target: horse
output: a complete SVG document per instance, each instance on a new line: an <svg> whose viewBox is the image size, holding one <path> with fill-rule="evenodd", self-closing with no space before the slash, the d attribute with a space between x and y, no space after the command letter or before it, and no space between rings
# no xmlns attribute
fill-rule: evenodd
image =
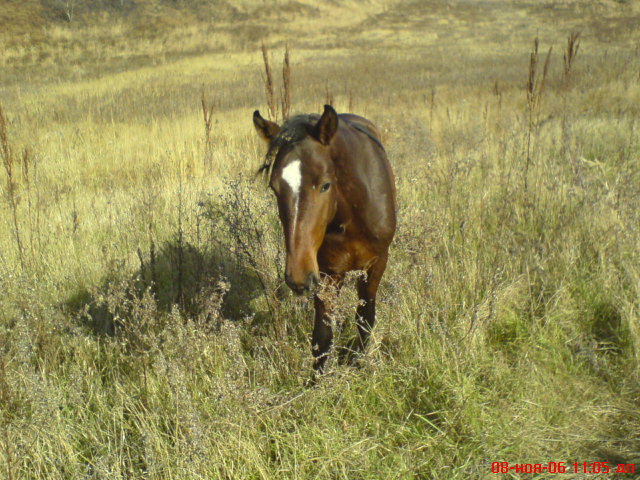
<svg viewBox="0 0 640 480"><path fill-rule="evenodd" d="M297 115L281 125L263 118L257 109L252 116L257 133L269 144L266 159L259 171L269 175L269 186L276 196L279 216L283 228L286 252L285 282L296 295L314 294L315 318L311 341L312 347L314 374L322 374L333 342L333 333L330 318L330 305L317 293L321 276L340 289L346 272L362 270L367 273L356 281L360 301L356 312L357 336L353 345L355 352L364 352L376 319L376 294L387 264L389 247L396 231L396 193L394 176L377 128L368 119L352 114L337 114L332 106L325 105L322 115Z"/></svg>

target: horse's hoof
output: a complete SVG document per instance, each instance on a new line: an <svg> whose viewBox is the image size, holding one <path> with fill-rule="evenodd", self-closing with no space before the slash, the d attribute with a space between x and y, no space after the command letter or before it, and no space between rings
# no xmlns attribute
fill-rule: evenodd
<svg viewBox="0 0 640 480"><path fill-rule="evenodd" d="M353 368L357 369L361 369L364 365L363 360L363 354L358 352L359 353L353 354L349 360L349 361L348 365Z"/></svg>
<svg viewBox="0 0 640 480"><path fill-rule="evenodd" d="M313 388L317 386L319 378L318 379L319 375L318 373L314 371L309 378L305 381L304 386L306 388Z"/></svg>

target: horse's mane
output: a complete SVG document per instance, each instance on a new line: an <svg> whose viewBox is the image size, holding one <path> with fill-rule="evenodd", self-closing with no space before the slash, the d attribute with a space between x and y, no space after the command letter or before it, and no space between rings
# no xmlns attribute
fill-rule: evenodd
<svg viewBox="0 0 640 480"><path fill-rule="evenodd" d="M269 149L265 157L265 161L256 174L263 174L268 175L275 166L278 153L283 146L289 145L301 141L309 135L310 128L319 120L320 116L316 114L304 114L297 115L286 121L281 127L278 133L270 143Z"/></svg>

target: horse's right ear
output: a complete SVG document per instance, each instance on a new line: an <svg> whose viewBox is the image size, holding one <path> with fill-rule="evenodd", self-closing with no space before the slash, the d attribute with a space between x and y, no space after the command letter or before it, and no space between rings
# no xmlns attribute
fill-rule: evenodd
<svg viewBox="0 0 640 480"><path fill-rule="evenodd" d="M273 140L280 130L280 127L274 122L264 119L260 114L258 110L256 110L253 115L253 122L255 127L258 132L265 140L269 141Z"/></svg>
<svg viewBox="0 0 640 480"><path fill-rule="evenodd" d="M338 128L338 115L331 105L325 105L323 114L317 123L312 129L310 133L317 140L324 145L329 145Z"/></svg>

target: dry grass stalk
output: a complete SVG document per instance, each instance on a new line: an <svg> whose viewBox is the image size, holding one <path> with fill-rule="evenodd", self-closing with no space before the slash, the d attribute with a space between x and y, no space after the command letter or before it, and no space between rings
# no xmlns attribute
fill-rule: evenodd
<svg viewBox="0 0 640 480"><path fill-rule="evenodd" d="M580 44L579 40L580 32L572 32L567 39L567 47L563 55L563 67L562 88L568 88L571 80L574 63L577 56Z"/></svg>
<svg viewBox="0 0 640 480"><path fill-rule="evenodd" d="M31 178L32 176L31 171L32 157L29 150L25 149L23 152L21 165L22 169L22 176L26 190L26 194L28 215L29 229L30 234L29 239L29 246L31 253L32 259L36 258L34 242L34 232L39 225L39 208L36 208L36 216L35 221L36 225L34 227L34 212L33 214L34 207L32 199L32 183Z"/></svg>
<svg viewBox="0 0 640 480"><path fill-rule="evenodd" d="M285 48L285 52L283 62L283 74L282 72L283 82L282 107L282 117L283 121L288 119L290 115L291 105L291 68L289 51L288 44Z"/></svg>
<svg viewBox="0 0 640 480"><path fill-rule="evenodd" d="M569 99L567 94L570 89L572 80L574 67L580 44L579 40L580 32L573 32L568 36L566 49L563 54L563 69L560 87L562 92L563 106L563 111L561 123L562 135L561 146L563 155L569 155L571 148L571 126L569 120ZM582 165L578 162L574 162L574 169L578 183L582 183Z"/></svg>
<svg viewBox="0 0 640 480"><path fill-rule="evenodd" d="M436 88L432 86L430 93L429 109L430 111L429 116L430 114L430 123L433 124L434 112L436 97Z"/></svg>
<svg viewBox="0 0 640 480"><path fill-rule="evenodd" d="M498 99L498 110L499 112L503 109L502 108L503 93L498 80L496 79L494 86L493 92L494 94Z"/></svg>
<svg viewBox="0 0 640 480"><path fill-rule="evenodd" d="M20 229L18 218L18 202L16 173L14 169L17 163L8 138L7 127L7 121L1 106L0 107L0 153L2 157L2 161L7 177L7 199L12 213L13 227L13 233L17 248L21 267L24 272L25 269L25 261ZM29 154L26 149L23 154L22 162L24 166L29 160Z"/></svg>
<svg viewBox="0 0 640 480"><path fill-rule="evenodd" d="M537 37L534 40L533 48L531 53L528 72L527 93L528 122L527 135L527 143L526 162L524 176L524 186L525 192L528 191L528 173L531 162L531 145L532 133L536 130L539 125L539 118L540 104L546 81L552 51L552 47L549 48L543 67L541 74L538 70L539 62L539 41Z"/></svg>
<svg viewBox="0 0 640 480"><path fill-rule="evenodd" d="M213 102L207 101L203 87L201 99L201 105L203 114L203 118L205 131L205 140L204 165L206 166L211 164L212 156L212 144L211 137L212 121L212 117L214 106Z"/></svg>
<svg viewBox="0 0 640 480"><path fill-rule="evenodd" d="M270 120L277 121L277 110L275 97L274 82L268 56L268 51L266 46L263 42L262 47L262 53L265 70L265 75L264 79L266 96L268 111L268 116Z"/></svg>
<svg viewBox="0 0 640 480"><path fill-rule="evenodd" d="M65 18L66 18L67 22L71 23L73 21L77 0L64 0L64 4L62 6Z"/></svg>
<svg viewBox="0 0 640 480"><path fill-rule="evenodd" d="M182 165L179 165L179 171L178 208L177 242L177 277L176 281L177 285L177 293L175 303L184 308L185 303L184 290L183 291L185 265L184 258L185 247L184 230L184 217L185 189Z"/></svg>
<svg viewBox="0 0 640 480"><path fill-rule="evenodd" d="M282 86L279 90L280 98L280 111L282 121L286 121L290 116L292 100L292 94L291 67L289 47L285 47L282 70ZM262 43L262 53L265 70L265 76L263 77L265 85L265 90L269 119L278 122L278 116L277 105L275 95L275 84L269 59L267 47Z"/></svg>
<svg viewBox="0 0 640 480"><path fill-rule="evenodd" d="M7 125L6 118L3 111L0 105L0 151L2 155L3 164L9 175L12 171L13 161L12 151L8 140Z"/></svg>
<svg viewBox="0 0 640 480"><path fill-rule="evenodd" d="M13 450L11 447L11 442L9 437L9 433L7 427L3 427L3 446L4 454L6 461L7 480L12 480L15 478L13 474L14 470L13 463L14 465Z"/></svg>
<svg viewBox="0 0 640 480"><path fill-rule="evenodd" d="M11 396L10 387L7 381L5 362L5 357L0 355L0 411L4 413L0 419L0 423L3 427L3 448L6 465L7 479L12 480L14 479L13 470L13 452L11 446L8 429L6 426L9 422L7 418L10 410Z"/></svg>
<svg viewBox="0 0 640 480"><path fill-rule="evenodd" d="M551 57L552 47L549 48L543 67L541 76L538 71L539 57L539 42L538 38L534 38L534 45L530 57L527 88L527 97L529 109L529 112L535 112L539 106L545 84Z"/></svg>
<svg viewBox="0 0 640 480"><path fill-rule="evenodd" d="M334 104L334 97L332 93L329 88L329 84L327 81L325 88L325 104L332 105Z"/></svg>
<svg viewBox="0 0 640 480"><path fill-rule="evenodd" d="M157 270L156 266L157 264L155 250L155 243L152 237L150 240L150 247L149 251L150 259L151 281L152 283L151 287L153 296L158 299L158 283Z"/></svg>

